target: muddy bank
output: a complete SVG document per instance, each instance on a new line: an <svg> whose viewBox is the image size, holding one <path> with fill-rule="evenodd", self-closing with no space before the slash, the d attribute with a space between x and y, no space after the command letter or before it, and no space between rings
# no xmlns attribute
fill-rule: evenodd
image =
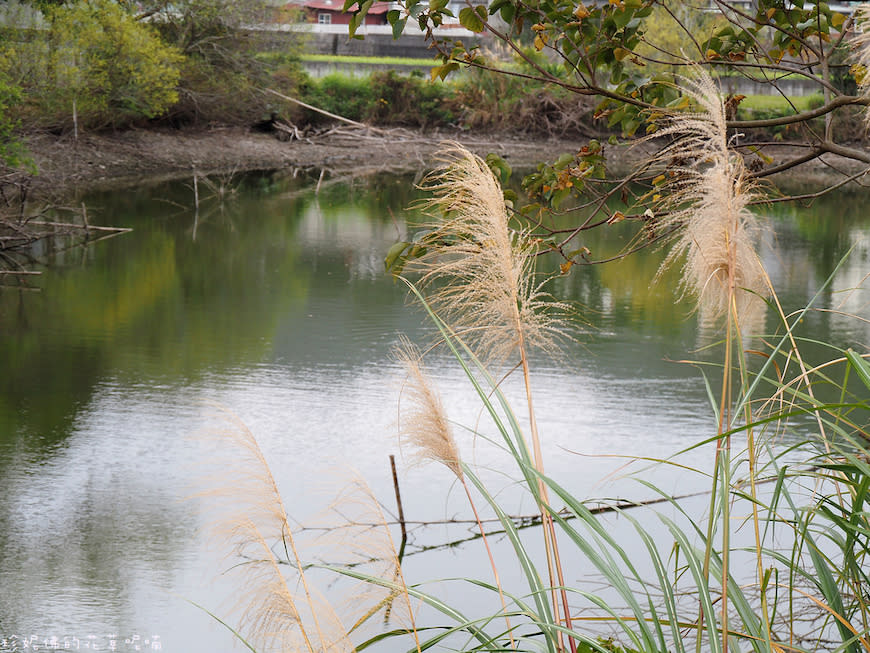
<svg viewBox="0 0 870 653"><path fill-rule="evenodd" d="M86 133L76 140L71 136L31 135L25 141L39 170L31 185L33 193L54 197L75 195L89 190L126 187L187 176L194 170L203 174L298 168L325 170L325 176L363 176L381 171L410 172L431 167L439 144L447 140L458 141L478 154L497 153L515 167L527 167L542 161L551 161L562 153L576 151L588 142L578 139L551 139L505 134L473 134L456 131L427 131L373 128L366 130L349 128L335 129L299 140L281 141L273 134L255 132L246 128L227 128L185 130L165 129L135 129L114 133ZM826 155L828 163L817 159L775 177L776 184L788 187L796 184L820 187L830 183L842 172L853 173L860 167L854 162ZM643 147L606 146L609 169L613 175L626 174L645 154ZM779 147L764 150L772 158L765 165L772 165L794 156L794 148Z"/></svg>
<svg viewBox="0 0 870 653"><path fill-rule="evenodd" d="M132 130L116 133L80 135L77 142L69 135L61 137L46 135L31 136L26 141L39 171L33 185L36 192L73 194L89 190L121 187L190 175L193 169L202 174L291 168L326 169L326 175L364 175L379 171L416 171L432 165L433 157L441 142L455 139L478 153L496 152L514 165L528 165L583 146L583 142L566 140L535 140L506 136L481 136L442 131L412 131L403 129L335 130L300 140L284 142L272 135L241 128L208 130Z"/></svg>

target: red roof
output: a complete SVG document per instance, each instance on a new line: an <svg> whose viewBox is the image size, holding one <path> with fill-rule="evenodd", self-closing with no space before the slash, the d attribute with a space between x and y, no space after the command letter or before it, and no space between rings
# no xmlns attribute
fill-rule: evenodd
<svg viewBox="0 0 870 653"><path fill-rule="evenodd" d="M307 0L302 3L304 7L319 10L341 11L344 3L340 0ZM368 11L368 15L374 15L385 14L390 8L391 2L375 2ZM358 6L355 2L348 11L352 12L358 10Z"/></svg>

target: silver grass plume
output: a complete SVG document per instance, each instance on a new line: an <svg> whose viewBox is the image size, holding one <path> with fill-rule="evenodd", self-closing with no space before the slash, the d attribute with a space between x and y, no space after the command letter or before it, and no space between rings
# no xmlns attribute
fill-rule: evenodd
<svg viewBox="0 0 870 653"><path fill-rule="evenodd" d="M567 306L554 302L535 279L535 262L538 251L536 239L527 230L511 229L501 187L486 162L458 144L450 143L441 150L438 160L443 165L425 178L421 187L433 196L422 205L434 220L424 225L430 230L423 240L427 253L410 267L422 273L421 285L432 290L427 299L440 317L472 344L483 359L501 362L508 358L524 340L526 346L552 350L561 336L559 314L567 310Z"/></svg>
<svg viewBox="0 0 870 653"><path fill-rule="evenodd" d="M400 441L414 449L419 458L437 461L443 464L455 474L465 491L479 528L482 540L486 549L504 612L507 629L512 648L514 648L514 638L505 597L491 548L463 472L460 456L439 394L435 391L421 365L422 358L419 351L410 341L403 337L399 346L394 349L394 356L403 366L408 377L403 387L403 403L400 412L399 433Z"/></svg>
<svg viewBox="0 0 870 653"><path fill-rule="evenodd" d="M421 243L427 252L415 265L422 273L421 285L432 291L427 298L437 314L477 350L478 357L499 364L514 354L519 355L529 412L530 443L523 438L523 445L534 460L537 471L543 476L544 470L541 440L538 432L530 381L529 352L534 347L553 353L564 334L562 319L569 307L552 299L535 276L535 263L540 248L537 240L528 229L511 227L501 187L486 162L456 143L445 146L440 155L442 167L427 177L422 187L434 195L426 204L431 215L440 219L428 225L431 230ZM567 597L564 580L552 518L547 510L548 490L543 478L538 478L536 496L541 513L553 612L563 612L565 626L570 630L571 620ZM490 557L497 583L498 575L490 551Z"/></svg>
<svg viewBox="0 0 870 653"><path fill-rule="evenodd" d="M432 386L421 366L421 357L419 351L408 340L403 338L401 344L394 349L394 356L402 365L407 375L407 380L403 387L403 398L399 421L399 435L401 443L413 449L419 458L440 462L453 472L460 481L464 478L458 451L440 396Z"/></svg>
<svg viewBox="0 0 870 653"><path fill-rule="evenodd" d="M683 89L699 106L698 112L676 116L656 137L673 136L677 139L657 156L658 162L666 164L663 198L656 207L656 213L664 215L662 228L678 228L674 244L661 269L685 255L681 289L696 297L703 320L729 313L734 300L738 319L749 321L752 314L763 309L768 290L765 273L755 248L759 233L757 219L748 207L755 195L741 156L729 152L725 109L720 92L713 79L703 69L697 69L693 78L683 78Z"/></svg>
<svg viewBox="0 0 870 653"><path fill-rule="evenodd" d="M240 630L248 640L259 645L259 650L302 651L309 653L344 653L354 650L339 619L329 604L308 581L283 502L266 460L253 434L237 416L222 410L220 425L206 435L213 455L208 465L215 471L198 482L207 487L198 494L207 512L213 515L212 531L229 545L232 551L233 571L239 575L241 590L236 598L236 606L240 614Z"/></svg>

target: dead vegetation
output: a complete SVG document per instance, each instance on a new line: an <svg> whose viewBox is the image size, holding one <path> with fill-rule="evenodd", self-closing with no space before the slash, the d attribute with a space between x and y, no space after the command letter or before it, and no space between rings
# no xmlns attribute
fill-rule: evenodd
<svg viewBox="0 0 870 653"><path fill-rule="evenodd" d="M59 203L46 193L34 193L32 188L34 176L24 172L6 170L0 174L0 286L26 287L27 278L42 273L34 268L44 263L47 256L109 238L131 229L94 225L90 223L86 204L82 202L77 206L70 206Z"/></svg>

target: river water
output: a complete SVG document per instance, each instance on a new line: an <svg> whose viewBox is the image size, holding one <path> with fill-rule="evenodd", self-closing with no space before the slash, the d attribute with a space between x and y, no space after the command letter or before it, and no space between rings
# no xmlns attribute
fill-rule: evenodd
<svg viewBox="0 0 870 653"><path fill-rule="evenodd" d="M205 500L196 498L201 463L219 446L202 435L222 409L239 417L256 437L292 517L303 525L329 504L331 493L353 472L366 480L389 514L396 508L388 455L396 457L406 519L416 522L468 517L468 510L447 469L411 464L396 442L396 408L401 375L389 352L403 334L423 344L432 338L426 318L383 271L383 257L390 244L408 235L413 179L391 176L326 184L316 196L311 178L267 174L198 185L202 205L195 213L191 184L178 182L87 197L91 222L132 228L134 232L86 247L35 251L49 266L28 291L0 291L0 588L0 650L23 649L24 643L108 650L224 651L236 646L229 631L208 614L231 615L237 588L223 573L229 564L207 529ZM715 422L698 369L676 361L702 358L716 335L700 328L688 304L674 301L674 273L651 285L663 255L650 249L617 263L575 271L555 282L554 293L578 304L573 342L557 357L540 356L532 363L547 470L578 496L641 498L649 493L627 476L646 465L623 457L664 458L715 433ZM764 259L787 312L805 305L851 247L855 249L817 300L817 306L869 316L867 291L858 290L870 270L869 224L864 193L842 193L807 208L764 208L771 231ZM405 575L427 578L481 574L486 564L475 545L417 553L457 536L455 527L433 526L413 531ZM434 352L429 365L453 420L485 430L479 404L450 357ZM812 312L805 317L807 335L865 351L870 341L868 324L833 312ZM508 462L479 440L460 439L460 449L502 493L512 512L526 515L535 511L498 472ZM653 466L641 474L667 492L686 493L707 486L701 475ZM625 223L582 242L599 258L617 253L632 236ZM683 456L682 463L704 469L713 455L710 446ZM508 379L505 391L522 405L519 380Z"/></svg>

